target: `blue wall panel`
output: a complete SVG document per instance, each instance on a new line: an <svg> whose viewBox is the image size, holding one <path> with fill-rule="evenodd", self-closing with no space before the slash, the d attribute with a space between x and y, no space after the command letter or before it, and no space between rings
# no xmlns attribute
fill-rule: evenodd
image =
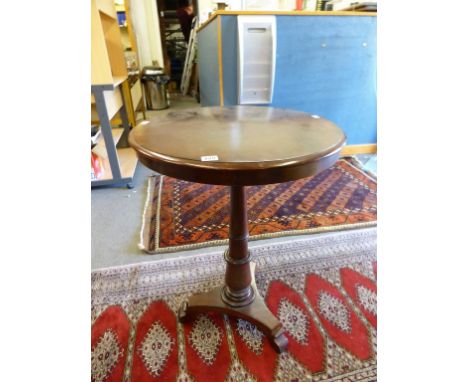
<svg viewBox="0 0 468 382"><path fill-rule="evenodd" d="M224 106L230 106L238 104L238 96L237 92L238 82L238 72L237 68L238 64L237 60L238 54L238 31L237 16L228 16L222 15L222 49L223 57L222 61L223 69Z"/></svg>
<svg viewBox="0 0 468 382"><path fill-rule="evenodd" d="M277 55L275 85L272 106L295 109L319 115L331 120L343 128L347 136L347 144L376 143L376 17L358 16L285 16L277 18Z"/></svg>
<svg viewBox="0 0 468 382"><path fill-rule="evenodd" d="M275 81L272 106L300 110L327 118L342 127L347 136L347 144L359 144L376 143L376 16L277 16L277 49ZM217 51L217 20L214 20L199 33L199 49L201 102L203 106L219 105L219 85ZM237 16L224 16L220 17L222 22L222 38L224 105L237 105Z"/></svg>
<svg viewBox="0 0 468 382"><path fill-rule="evenodd" d="M219 74L217 36L217 20L209 24L198 33L198 54L200 90L200 101L203 106L216 106L220 104L219 89Z"/></svg>

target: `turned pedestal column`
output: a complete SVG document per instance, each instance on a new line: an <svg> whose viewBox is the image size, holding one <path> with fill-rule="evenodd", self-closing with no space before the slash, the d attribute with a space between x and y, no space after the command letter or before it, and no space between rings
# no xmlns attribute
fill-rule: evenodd
<svg viewBox="0 0 468 382"><path fill-rule="evenodd" d="M215 311L244 319L254 323L269 339L276 350L280 352L285 350L288 342L283 332L282 325L270 311L265 304L256 287L254 274L255 264L250 262L251 258L248 248L248 225L244 186L231 186L231 202L229 240L229 248L223 253L226 262L225 285L206 293L192 295L187 302L180 308L179 318L183 323L197 314L210 311Z"/></svg>
<svg viewBox="0 0 468 382"><path fill-rule="evenodd" d="M230 230L229 233L229 246L224 255L226 263L225 284L221 297L226 304L232 307L240 307L248 305L254 300L255 294L252 285L252 276L250 268L250 253L248 250L248 225L246 204L245 197L245 191L243 186L231 186L231 193Z"/></svg>

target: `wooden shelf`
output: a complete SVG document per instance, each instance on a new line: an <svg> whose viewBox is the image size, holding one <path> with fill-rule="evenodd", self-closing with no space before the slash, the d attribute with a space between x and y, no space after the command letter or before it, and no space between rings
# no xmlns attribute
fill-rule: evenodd
<svg viewBox="0 0 468 382"><path fill-rule="evenodd" d="M92 84L95 86L111 87L114 89L116 88L124 82L128 77L129 76L126 75L122 76L113 76L111 81L108 83ZM92 95L92 103L94 103L94 98Z"/></svg>
<svg viewBox="0 0 468 382"><path fill-rule="evenodd" d="M118 4L115 2L114 1L116 11L119 12L125 12L125 8L124 4Z"/></svg>
<svg viewBox="0 0 468 382"><path fill-rule="evenodd" d="M106 106L109 118L110 120L115 116L122 106L123 104L122 96L119 88L118 87L113 90L105 91L103 92ZM91 121L98 121L99 119L96 107L95 99L92 93L91 96Z"/></svg>
<svg viewBox="0 0 468 382"><path fill-rule="evenodd" d="M132 183L133 176L138 160L134 150L128 147L127 137L131 127L129 117L133 117L134 111L131 100L127 69L114 0L91 0L91 123L98 123L101 127L101 136L93 152L97 154L103 163L104 173L100 178L91 180L92 186L117 184L125 183L130 187ZM111 128L117 119L124 128Z"/></svg>
<svg viewBox="0 0 468 382"><path fill-rule="evenodd" d="M112 128L112 134L115 146L118 142L124 132L124 128ZM105 151L106 150L104 140L101 133L99 139L98 137L98 142L94 150L95 152L100 154L101 151Z"/></svg>
<svg viewBox="0 0 468 382"><path fill-rule="evenodd" d="M113 76L113 83L112 83L114 87L115 88L125 81L128 77L129 76L125 75L123 76Z"/></svg>
<svg viewBox="0 0 468 382"><path fill-rule="evenodd" d="M139 103L142 98L142 86L140 80L138 79L133 85L131 88L131 94L134 110L135 112L137 108Z"/></svg>
<svg viewBox="0 0 468 382"><path fill-rule="evenodd" d="M109 0L91 0L91 81L92 85L114 85L114 87L123 82L127 76L126 64L121 41L120 32L116 18L116 13L113 1Z"/></svg>
<svg viewBox="0 0 468 382"><path fill-rule="evenodd" d="M113 77L113 82L108 85L111 85L115 89L128 78L125 76L115 76L117 77ZM111 97L115 99L116 98L120 98L120 101L115 101L113 102L120 103L121 103L121 97L120 92L117 96L115 91ZM93 94L91 92L91 104L94 105L95 105L95 98ZM106 98L106 102L107 104L107 100Z"/></svg>
<svg viewBox="0 0 468 382"><path fill-rule="evenodd" d="M132 148L124 148L120 149L117 149L117 153L119 161L120 169L121 174L122 178L129 179L133 178L134 173L138 162L138 159L135 152ZM112 173L109 160L106 156L100 156L103 162L103 167L104 171L102 176L96 179L91 180L92 183L94 183L105 180L109 180L113 179Z"/></svg>
<svg viewBox="0 0 468 382"><path fill-rule="evenodd" d="M128 57L127 53L133 53L135 62L131 64L132 68L136 62L137 69L139 67L138 56L138 52L135 34L133 29L131 8L133 0L122 0L117 4L115 6L118 14L125 13L125 22L123 25L119 25L119 31L122 45L125 50L125 55L129 61L134 61ZM136 115L137 105L141 103L142 97L138 94L134 94L140 92L133 83L130 87L130 85L123 84L122 89L125 104L129 121L132 126L136 126Z"/></svg>
<svg viewBox="0 0 468 382"><path fill-rule="evenodd" d="M117 150L121 174L122 178L132 178L138 161L135 151L131 148L122 148ZM102 176L99 178L91 181L94 182L112 179L112 173L103 136L101 134L95 147L94 146L93 152L101 158L103 162L104 171ZM112 128L112 133L115 146L116 145L124 132L124 128Z"/></svg>
<svg viewBox="0 0 468 382"><path fill-rule="evenodd" d="M133 148L123 148L118 150L118 152L122 177L125 178L133 178L138 161L138 158Z"/></svg>
<svg viewBox="0 0 468 382"><path fill-rule="evenodd" d="M96 5L99 11L106 14L108 16L112 18L117 19L116 9L115 8L114 1L112 0L96 0Z"/></svg>
<svg viewBox="0 0 468 382"><path fill-rule="evenodd" d="M107 152L105 144L104 139L101 133L98 139L97 145L91 150L101 157L107 158ZM112 132L114 143L115 146L122 135L125 129L121 128L114 128L113 127Z"/></svg>

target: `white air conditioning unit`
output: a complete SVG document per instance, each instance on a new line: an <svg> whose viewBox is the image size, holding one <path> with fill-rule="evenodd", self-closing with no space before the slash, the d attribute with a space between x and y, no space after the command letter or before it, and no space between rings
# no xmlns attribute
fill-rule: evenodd
<svg viewBox="0 0 468 382"><path fill-rule="evenodd" d="M276 48L276 16L238 16L238 100L239 104L268 104L272 102L275 76Z"/></svg>

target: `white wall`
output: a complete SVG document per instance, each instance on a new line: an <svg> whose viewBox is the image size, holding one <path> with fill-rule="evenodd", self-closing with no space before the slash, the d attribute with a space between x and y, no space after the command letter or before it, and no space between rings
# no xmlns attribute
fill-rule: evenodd
<svg viewBox="0 0 468 382"><path fill-rule="evenodd" d="M224 0L228 5L228 10L294 10L296 6L296 0ZM216 7L216 2L212 0L198 0L198 4L200 16L200 21L203 22L207 20L210 12L212 12ZM316 0L307 0L306 5L306 10L315 10ZM352 0L357 1L359 0Z"/></svg>
<svg viewBox="0 0 468 382"><path fill-rule="evenodd" d="M155 0L133 0L131 3L131 13L134 31L137 42L140 67L152 65L155 60L158 62L159 66L164 67L164 63L163 56L157 7Z"/></svg>
<svg viewBox="0 0 468 382"><path fill-rule="evenodd" d="M202 23L208 19L209 15L209 13L213 11L216 7L216 4L211 0L198 0L198 7L200 19L199 18L199 23Z"/></svg>

